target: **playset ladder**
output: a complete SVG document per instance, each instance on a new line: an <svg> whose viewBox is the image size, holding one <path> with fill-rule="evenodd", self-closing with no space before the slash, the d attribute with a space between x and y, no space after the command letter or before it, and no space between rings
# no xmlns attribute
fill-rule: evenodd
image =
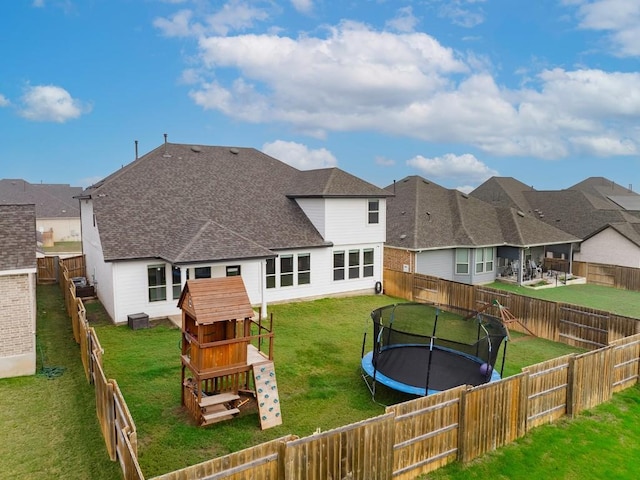
<svg viewBox="0 0 640 480"><path fill-rule="evenodd" d="M282 420L274 364L271 360L264 362L253 364L253 370L255 389L261 426L262 430L282 424Z"/></svg>

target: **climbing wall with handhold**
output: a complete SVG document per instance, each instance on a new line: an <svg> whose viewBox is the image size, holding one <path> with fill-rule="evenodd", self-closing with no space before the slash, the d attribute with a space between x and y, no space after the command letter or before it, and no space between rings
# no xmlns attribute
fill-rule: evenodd
<svg viewBox="0 0 640 480"><path fill-rule="evenodd" d="M270 360L266 362L258 363L253 365L253 374L261 426L262 430L282 424L280 405L274 365Z"/></svg>

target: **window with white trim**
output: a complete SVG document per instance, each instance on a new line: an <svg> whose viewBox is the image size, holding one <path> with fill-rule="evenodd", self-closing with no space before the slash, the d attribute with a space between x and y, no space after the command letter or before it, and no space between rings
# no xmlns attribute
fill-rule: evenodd
<svg viewBox="0 0 640 480"><path fill-rule="evenodd" d="M363 249L363 277L370 277L374 276L374 249Z"/></svg>
<svg viewBox="0 0 640 480"><path fill-rule="evenodd" d="M268 258L266 261L266 288L268 289L276 287L276 265L275 258Z"/></svg>
<svg viewBox="0 0 640 480"><path fill-rule="evenodd" d="M333 277L334 281L341 280L345 279L345 251L338 251L333 253Z"/></svg>
<svg viewBox="0 0 640 480"><path fill-rule="evenodd" d="M166 300L166 269L164 264L157 264L147 266L148 272L148 292L149 302L164 301Z"/></svg>
<svg viewBox="0 0 640 480"><path fill-rule="evenodd" d="M456 265L455 270L456 274L469 274L469 248L462 248L460 249L456 249Z"/></svg>
<svg viewBox="0 0 640 480"><path fill-rule="evenodd" d="M181 285L181 271L180 267L176 266L172 266L172 291L173 299L179 299L182 290Z"/></svg>
<svg viewBox="0 0 640 480"><path fill-rule="evenodd" d="M297 255L297 271L298 285L310 284L310 255L311 254L307 253Z"/></svg>
<svg viewBox="0 0 640 480"><path fill-rule="evenodd" d="M378 199L369 199L368 202L368 224L379 224L379 217L380 203Z"/></svg>
<svg viewBox="0 0 640 480"><path fill-rule="evenodd" d="M359 278L360 274L360 250L349 250L349 279Z"/></svg>
<svg viewBox="0 0 640 480"><path fill-rule="evenodd" d="M494 250L490 247L482 248L476 249L476 273L485 273L493 271L494 259Z"/></svg>
<svg viewBox="0 0 640 480"><path fill-rule="evenodd" d="M232 276L240 276L241 274L241 266L239 265L233 265L231 266L226 266L226 275L227 277Z"/></svg>
<svg viewBox="0 0 640 480"><path fill-rule="evenodd" d="M196 267L194 270L194 275L195 279L206 278L211 278L211 267L209 266L207 267Z"/></svg>
<svg viewBox="0 0 640 480"><path fill-rule="evenodd" d="M280 286L283 287L288 286L292 286L294 282L294 264L293 255L281 255L280 258Z"/></svg>

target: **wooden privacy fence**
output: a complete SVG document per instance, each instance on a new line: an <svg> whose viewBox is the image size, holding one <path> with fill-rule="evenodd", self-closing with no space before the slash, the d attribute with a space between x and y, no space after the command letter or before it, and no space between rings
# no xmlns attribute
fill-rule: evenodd
<svg viewBox="0 0 640 480"><path fill-rule="evenodd" d="M586 307L537 299L480 285L469 285L424 275L385 270L384 275L385 293L412 301L436 303L471 310L477 310L491 304L492 306L485 311L492 316L501 317L499 307L493 305L496 300L510 311L522 324L513 323L508 326L512 330L527 333L527 329L542 338L590 350L606 346L611 342L640 332L640 320Z"/></svg>
<svg viewBox="0 0 640 480"><path fill-rule="evenodd" d="M69 278L78 277L85 277L85 259L84 255L71 257L62 259L57 256L48 256L37 259L37 279L38 283L49 283L54 282L63 285L63 281L60 277L61 267L65 266Z"/></svg>
<svg viewBox="0 0 640 480"><path fill-rule="evenodd" d="M573 273L578 276L586 278L588 283L635 291L640 291L640 268L629 267L614 265L585 262L578 262L574 261L572 264Z"/></svg>
<svg viewBox="0 0 640 480"><path fill-rule="evenodd" d="M386 408L385 414L359 422L302 438L290 435L221 457L159 476L153 480L189 480L193 479L226 480L324 480L330 478L343 478L353 480L407 480L455 461L467 462L522 437L531 429L566 416L572 416L609 400L613 393L636 385L640 371L640 333L611 341L604 346L580 355L568 355L524 368L520 374L476 387L462 386ZM63 270L65 302L74 326L74 336L79 344L88 381L95 386L97 414L109 457L121 464L124 479L144 479L138 460L136 427L116 381L107 379L103 369L103 351L93 328L89 327L82 300L78 299L67 271ZM608 338L632 330L627 324L630 319L573 307L562 313L562 303L555 307L549 302L538 303L510 296L501 297L500 303L509 301L512 309L522 309L522 316L535 331L560 339L576 341L593 346ZM420 295L431 295L452 305L459 294L465 309L484 301L482 295L495 297L497 293L486 289L481 292L460 284L442 283L432 278L420 278L418 284ZM543 321L536 321L536 315L544 316Z"/></svg>
<svg viewBox="0 0 640 480"><path fill-rule="evenodd" d="M66 265L61 262L61 286L67 311L71 318L74 339L80 346L80 355L87 379L95 387L96 401L96 412L109 456L112 460L119 461L122 468L124 479L131 480L144 480L137 458L137 434L135 425L116 381L107 379L103 369L102 357L104 352L99 342L94 328L89 326L83 301L75 296L75 287Z"/></svg>

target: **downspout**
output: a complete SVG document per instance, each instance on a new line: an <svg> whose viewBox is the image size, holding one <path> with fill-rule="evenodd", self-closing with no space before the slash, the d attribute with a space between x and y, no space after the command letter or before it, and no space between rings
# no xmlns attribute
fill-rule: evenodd
<svg viewBox="0 0 640 480"><path fill-rule="evenodd" d="M260 281L261 303L261 308L262 318L265 319L267 318L267 305L265 287L265 268L266 258L260 262Z"/></svg>

